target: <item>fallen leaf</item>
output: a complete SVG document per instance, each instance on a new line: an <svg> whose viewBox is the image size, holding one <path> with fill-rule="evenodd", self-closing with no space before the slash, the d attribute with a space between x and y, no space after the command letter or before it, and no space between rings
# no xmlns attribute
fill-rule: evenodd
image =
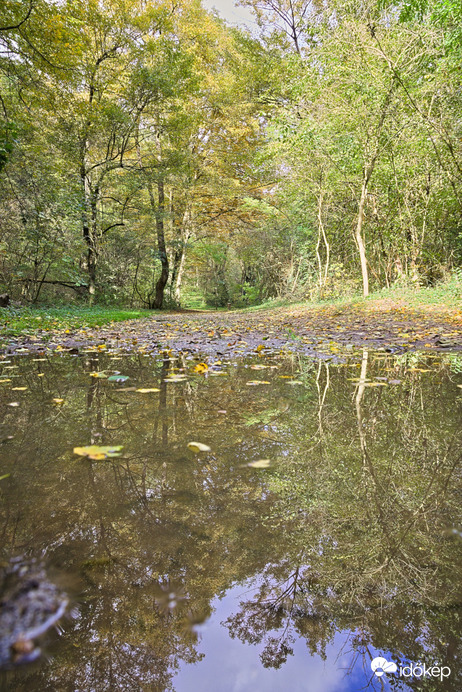
<svg viewBox="0 0 462 692"><path fill-rule="evenodd" d="M140 388L135 390L136 391L140 393L148 393L158 392L162 391L158 388Z"/></svg>
<svg viewBox="0 0 462 692"><path fill-rule="evenodd" d="M109 382L123 383L129 379L129 376L116 374L118 375L112 375L107 378Z"/></svg>
<svg viewBox="0 0 462 692"><path fill-rule="evenodd" d="M249 381L245 383L247 384L245 385L249 386L268 385L271 383L268 381Z"/></svg>
<svg viewBox="0 0 462 692"><path fill-rule="evenodd" d="M27 387L15 387L10 390L12 391L25 391L29 388Z"/></svg>
<svg viewBox="0 0 462 692"><path fill-rule="evenodd" d="M80 456L84 456L94 460L100 460L109 457L116 457L120 456L120 450L122 450L123 446L104 446L90 445L92 446L80 447L75 447L73 451L76 454Z"/></svg>
<svg viewBox="0 0 462 692"><path fill-rule="evenodd" d="M208 452L212 450L209 446L199 442L189 442L187 446L190 450L197 453L202 452Z"/></svg>
<svg viewBox="0 0 462 692"><path fill-rule="evenodd" d="M268 459L261 459L254 461L247 464L248 467L256 468L260 469L267 468L271 466L271 461Z"/></svg>
<svg viewBox="0 0 462 692"><path fill-rule="evenodd" d="M172 375L164 379L164 382L168 382L172 383L177 382L181 382L187 380L187 379L186 375L182 374L178 374L176 375Z"/></svg>
<svg viewBox="0 0 462 692"><path fill-rule="evenodd" d="M206 363L200 362L202 363L198 363L193 369L194 372L201 374L205 373L208 369L208 365Z"/></svg>
<svg viewBox="0 0 462 692"><path fill-rule="evenodd" d="M57 404L61 404L64 403L64 399L56 398L54 398L52 399L53 403Z"/></svg>

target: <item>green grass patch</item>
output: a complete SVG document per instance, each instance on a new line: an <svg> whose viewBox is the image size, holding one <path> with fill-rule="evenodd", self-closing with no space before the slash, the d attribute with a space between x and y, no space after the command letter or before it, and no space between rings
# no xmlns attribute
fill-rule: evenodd
<svg viewBox="0 0 462 692"><path fill-rule="evenodd" d="M39 307L35 308L27 307L10 307L0 309L0 336L24 336L31 335L38 331L73 331L83 328L90 329L121 321L151 316L154 311L146 310L139 310L119 309L103 307L72 307Z"/></svg>
<svg viewBox="0 0 462 692"><path fill-rule="evenodd" d="M403 301L407 304L414 307L425 305L441 305L450 308L460 308L462 305L462 281L456 275L453 278L430 287L392 287L388 289L384 289L371 294L367 300L373 300L376 298L389 298L396 301Z"/></svg>
<svg viewBox="0 0 462 692"><path fill-rule="evenodd" d="M261 304L238 310L245 312L255 312L281 308L309 307L315 309L329 306L346 307L371 302L385 298L397 302L404 302L410 307L437 305L449 308L462 308L462 275L455 274L450 279L441 282L432 287L404 286L395 285L389 288L373 291L366 299L362 294L357 293L346 296L310 301L291 300L287 297L268 300Z"/></svg>

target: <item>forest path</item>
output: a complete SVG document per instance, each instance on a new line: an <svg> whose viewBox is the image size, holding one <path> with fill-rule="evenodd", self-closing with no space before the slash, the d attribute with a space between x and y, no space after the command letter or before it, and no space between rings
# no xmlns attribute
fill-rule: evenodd
<svg viewBox="0 0 462 692"><path fill-rule="evenodd" d="M238 356L284 349L295 352L324 357L357 348L381 348L394 353L416 350L443 351L462 350L462 309L435 304L416 307L386 299L337 305L313 306L307 304L268 309L231 311L187 311L155 313L152 317L115 323L96 329L61 330L42 332L12 340L5 350L10 353L23 350L38 352L48 349L71 350L75 353L87 347L96 346L101 350L114 348L127 351L148 353L165 351L184 352L217 358Z"/></svg>

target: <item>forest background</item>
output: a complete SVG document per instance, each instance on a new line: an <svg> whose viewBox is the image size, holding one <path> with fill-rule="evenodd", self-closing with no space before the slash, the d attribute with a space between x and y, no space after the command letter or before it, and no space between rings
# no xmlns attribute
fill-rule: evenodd
<svg viewBox="0 0 462 692"><path fill-rule="evenodd" d="M231 26L193 0L5 0L0 11L0 290L24 305L83 303L137 307L243 307L274 298L314 301L403 286L424 287L448 281L460 298L462 287L462 7L460 0L323 0L240 0L254 12L257 30Z"/></svg>

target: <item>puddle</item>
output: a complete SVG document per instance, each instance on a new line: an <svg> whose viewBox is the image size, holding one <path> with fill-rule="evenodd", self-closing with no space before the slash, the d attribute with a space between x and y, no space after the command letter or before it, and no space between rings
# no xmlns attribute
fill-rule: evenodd
<svg viewBox="0 0 462 692"><path fill-rule="evenodd" d="M50 570L62 580L74 605L74 616L63 619L61 634L49 632L42 643L44 655L35 663L2 673L2 684L9 690L156 690L232 692L263 691L356 692L360 690L462 689L460 631L462 400L462 356L453 353L435 357L413 352L394 358L378 351L336 357L337 363L275 353L231 363L208 360L89 352L82 355L57 354L40 359L18 354L0 363L0 477L0 525L3 560L14 556L43 557ZM452 669L444 679L405 674L419 663ZM396 663L397 671L377 676L369 664L378 655Z"/></svg>

